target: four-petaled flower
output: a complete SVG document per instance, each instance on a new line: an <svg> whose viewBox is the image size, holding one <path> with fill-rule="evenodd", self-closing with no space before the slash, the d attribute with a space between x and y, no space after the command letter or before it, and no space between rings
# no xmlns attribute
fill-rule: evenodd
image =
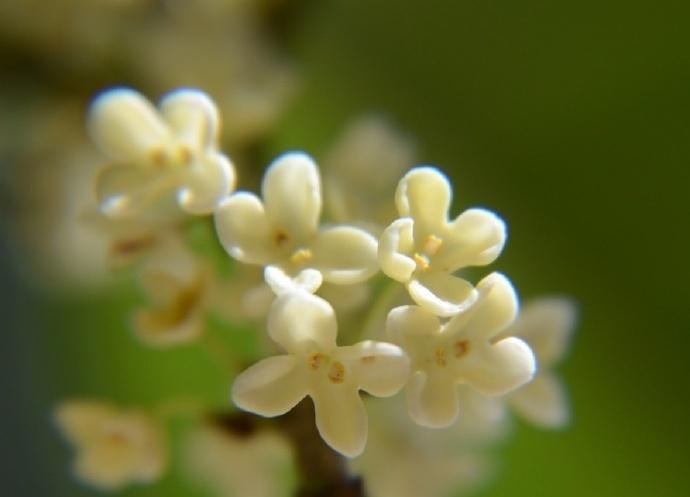
<svg viewBox="0 0 690 497"><path fill-rule="evenodd" d="M367 436L366 412L359 394L360 389L379 397L391 396L403 387L409 375L409 359L399 346L384 342L366 341L350 346L338 347L336 343L337 328L334 310L325 300L303 291L284 293L274 302L268 318L268 330L271 338L284 348L289 354L267 358L252 366L237 377L232 387L232 397L235 404L244 410L269 417L281 415L289 411L307 395L313 399L317 427L323 439L335 450L349 457L355 457L363 451Z"/></svg>
<svg viewBox="0 0 690 497"><path fill-rule="evenodd" d="M518 338L510 337L497 340L497 336L514 320L518 310L517 298L510 282L501 274L493 273L479 282L477 289L479 296L477 302L467 311L456 316L442 326L438 317L423 307L415 306L404 306L393 309L389 315L386 326L389 338L400 346L410 355L412 374L406 386L407 403L410 416L420 425L432 427L447 427L455 421L459 413L457 385L464 383L487 395L502 395L528 382L535 372L536 365L534 355L527 344Z"/></svg>
<svg viewBox="0 0 690 497"><path fill-rule="evenodd" d="M495 260L503 248L506 237L505 224L496 215L484 209L476 208L467 210L450 222L448 218L448 211L451 201L451 190L448 180L436 169L429 167L419 167L411 170L399 181L395 199L400 218L387 227L379 241L378 256L382 271L388 276L405 284L412 299L438 316L449 317L468 309L477 298L477 293L470 283L451 274L456 271L469 266L480 266L489 264Z"/></svg>
<svg viewBox="0 0 690 497"><path fill-rule="evenodd" d="M337 284L352 284L366 280L378 271L376 256L377 242L372 236L360 229L350 226L319 228L322 203L320 178L318 168L310 157L302 153L288 153L276 159L268 169L262 181L262 201L254 194L247 192L238 192L230 196L220 204L215 214L215 222L218 235L227 252L234 258L244 263L277 267L265 274L268 283L279 293L283 293L287 284L282 275L295 276L307 269L319 271L324 281ZM314 293L321 283L313 271L296 280L294 285Z"/></svg>
<svg viewBox="0 0 690 497"><path fill-rule="evenodd" d="M184 211L194 214L207 214L212 212L219 200L232 191L235 185L235 170L228 158L219 152L217 144L220 122L216 107L207 95L197 90L181 88L162 97L158 110L141 94L127 88L117 88L104 93L95 100L90 109L88 126L93 141L113 163L101 169L96 179L96 193L102 212L112 216L130 216L141 212L158 201L168 199L170 195L176 195L178 204Z"/></svg>

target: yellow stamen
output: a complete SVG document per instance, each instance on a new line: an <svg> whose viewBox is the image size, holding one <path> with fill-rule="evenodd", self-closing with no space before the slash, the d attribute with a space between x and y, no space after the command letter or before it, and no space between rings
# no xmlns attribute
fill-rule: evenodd
<svg viewBox="0 0 690 497"><path fill-rule="evenodd" d="M435 352L435 360L437 365L441 367L445 367L447 365L446 356L446 352L444 348L438 348Z"/></svg>
<svg viewBox="0 0 690 497"><path fill-rule="evenodd" d="M279 247L283 245L288 239L288 235L285 232L281 231L277 231L274 235L273 240L275 245Z"/></svg>
<svg viewBox="0 0 690 497"><path fill-rule="evenodd" d="M333 384L339 384L343 383L345 375L345 369L342 363L335 361L331 366L328 373L328 377Z"/></svg>
<svg viewBox="0 0 690 497"><path fill-rule="evenodd" d="M435 255L443 244L443 240L435 235L429 235L425 240L423 246L423 252L429 256Z"/></svg>
<svg viewBox="0 0 690 497"><path fill-rule="evenodd" d="M150 156L152 163L157 167L162 167L166 166L168 162L168 158L167 154L165 150L161 148L157 148L151 151Z"/></svg>
<svg viewBox="0 0 690 497"><path fill-rule="evenodd" d="M470 342L467 340L459 340L454 345L454 353L456 358L460 358L468 353L470 348Z"/></svg>
<svg viewBox="0 0 690 497"><path fill-rule="evenodd" d="M419 270L426 270L429 266L429 261L427 257L418 253L413 254L413 258L417 266L418 271Z"/></svg>
<svg viewBox="0 0 690 497"><path fill-rule="evenodd" d="M314 353L307 357L307 363L310 369L314 371L318 370L323 363L327 361L327 357L323 354L319 353Z"/></svg>
<svg viewBox="0 0 690 497"><path fill-rule="evenodd" d="M295 251L291 257L290 256L290 261L294 264L299 266L310 260L313 256L312 250L307 249L300 249Z"/></svg>

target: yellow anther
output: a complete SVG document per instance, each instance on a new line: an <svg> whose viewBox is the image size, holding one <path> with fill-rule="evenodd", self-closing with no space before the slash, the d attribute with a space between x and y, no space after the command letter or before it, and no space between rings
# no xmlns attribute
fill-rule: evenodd
<svg viewBox="0 0 690 497"><path fill-rule="evenodd" d="M328 373L328 377L331 382L335 384L339 384L343 383L345 375L345 369L342 363L335 361L331 366Z"/></svg>
<svg viewBox="0 0 690 497"><path fill-rule="evenodd" d="M414 260L417 266L418 271L419 270L426 270L429 266L429 261L427 257L418 253L415 253L413 257Z"/></svg>
<svg viewBox="0 0 690 497"><path fill-rule="evenodd" d="M159 167L163 167L167 165L168 161L168 156L165 150L161 148L157 148L152 150L150 154L150 158L154 166Z"/></svg>
<svg viewBox="0 0 690 497"><path fill-rule="evenodd" d="M459 340L454 345L454 354L456 358L460 358L468 353L470 348L470 342L467 340Z"/></svg>
<svg viewBox="0 0 690 497"><path fill-rule="evenodd" d="M446 352L444 348L438 348L435 352L435 360L437 365L441 367L445 367L447 365L446 356Z"/></svg>
<svg viewBox="0 0 690 497"><path fill-rule="evenodd" d="M312 250L307 249L299 249L294 252L290 258L290 261L294 264L299 266L310 260L313 256Z"/></svg>
<svg viewBox="0 0 690 497"><path fill-rule="evenodd" d="M426 237L423 246L423 250L426 255L431 256L435 255L443 244L443 240L435 235L430 235Z"/></svg>
<svg viewBox="0 0 690 497"><path fill-rule="evenodd" d="M288 239L288 235L284 232L282 231L278 231L274 234L273 238L274 244L279 247L283 245Z"/></svg>
<svg viewBox="0 0 690 497"><path fill-rule="evenodd" d="M187 165L191 162L192 156L192 152L188 147L183 145L178 148L177 153L179 163L183 165Z"/></svg>
<svg viewBox="0 0 690 497"><path fill-rule="evenodd" d="M307 359L307 363L309 368L314 371L318 370L323 363L327 361L327 357L323 354L319 353L314 353L309 355Z"/></svg>

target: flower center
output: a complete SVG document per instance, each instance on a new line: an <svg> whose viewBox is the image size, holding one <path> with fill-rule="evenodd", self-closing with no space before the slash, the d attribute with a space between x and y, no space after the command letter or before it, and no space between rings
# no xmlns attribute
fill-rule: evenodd
<svg viewBox="0 0 690 497"><path fill-rule="evenodd" d="M429 268L431 263L430 259L436 254L443 244L443 240L435 235L428 235L424 240L424 241L421 245L421 252L415 252L413 256L418 271L423 271Z"/></svg>
<svg viewBox="0 0 690 497"><path fill-rule="evenodd" d="M322 353L312 353L307 358L307 365L310 370L316 372L321 370L325 372L329 381L334 384L340 384L344 382L345 378L345 366L339 361L334 361L328 356Z"/></svg>
<svg viewBox="0 0 690 497"><path fill-rule="evenodd" d="M297 266L301 266L310 260L313 256L313 252L308 249L302 248L297 250L291 255L290 260L291 263Z"/></svg>

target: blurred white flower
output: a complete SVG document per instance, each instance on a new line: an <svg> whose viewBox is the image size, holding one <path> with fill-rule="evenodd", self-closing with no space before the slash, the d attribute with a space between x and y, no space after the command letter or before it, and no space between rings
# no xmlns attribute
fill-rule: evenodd
<svg viewBox="0 0 690 497"><path fill-rule="evenodd" d="M113 162L99 171L96 181L96 196L104 213L113 216L126 216L140 213L161 198L176 195L179 207L192 214L206 214L212 211L219 200L235 188L235 170L228 158L218 151L217 139L220 125L218 113L214 103L201 91L189 89L175 90L162 98L159 111L141 94L127 88L117 88L105 92L94 101L90 108L88 126L92 139L102 152Z"/></svg>
<svg viewBox="0 0 690 497"><path fill-rule="evenodd" d="M409 359L399 347L385 342L364 341L352 346L338 347L336 343L337 328L334 310L325 300L306 292L299 291L284 294L276 299L269 314L268 329L271 338L284 348L289 354L267 358L252 366L237 377L233 385L232 396L234 403L243 410L270 417L286 413L306 396L310 396L314 402L317 428L323 439L335 450L349 457L353 457L361 453L366 443L367 433L366 413L359 393L360 389L376 396L391 396L402 388L409 374Z"/></svg>
<svg viewBox="0 0 690 497"><path fill-rule="evenodd" d="M395 199L400 218L387 227L380 238L378 256L382 271L390 277L405 284L412 300L439 316L450 317L467 309L477 299L477 293L470 283L451 274L456 271L469 266L480 266L489 264L497 258L503 248L506 238L505 224L496 215L486 210L477 208L467 210L451 221L447 218L451 200L451 188L445 176L436 169L429 167L418 167L407 173L398 184Z"/></svg>
<svg viewBox="0 0 690 497"><path fill-rule="evenodd" d="M293 455L289 443L275 431L261 431L245 436L239 436L212 426L202 425L192 431L186 438L183 448L183 463L185 471L189 477L211 491L218 497L287 497L292 494L290 486L286 484L284 476L292 469Z"/></svg>
<svg viewBox="0 0 690 497"><path fill-rule="evenodd" d="M221 242L230 256L244 263L266 266L278 266L277 270L268 272L268 283L280 292L284 290L286 283L282 275L305 280L301 282L296 280L293 284L300 286L307 281L313 292L318 286L313 274L299 276L305 270L316 270L321 273L323 281L338 284L352 284L366 280L378 271L376 256L376 240L363 230L350 226L319 228L321 209L321 186L318 168L308 155L301 153L287 153L275 160L264 175L262 186L263 203L254 193L238 192L225 199L216 210L215 217L216 229Z"/></svg>
<svg viewBox="0 0 690 497"><path fill-rule="evenodd" d="M76 449L74 472L79 479L95 487L107 490L116 490L132 483L150 483L160 478L166 466L166 451L164 437L160 426L154 418L140 411L119 409L109 404L93 401L70 401L62 404L55 409L55 419L59 429L63 435Z"/></svg>
<svg viewBox="0 0 690 497"><path fill-rule="evenodd" d="M506 399L514 411L530 422L542 428L561 428L566 425L569 419L569 409L567 395L564 385L552 370L566 355L577 317L575 304L570 300L560 297L543 297L531 301L522 308L520 315L513 325L504 331L501 336L513 336L520 337L528 343L534 352L538 363L538 371L533 381L508 395Z"/></svg>
<svg viewBox="0 0 690 497"><path fill-rule="evenodd" d="M492 395L501 395L526 383L532 378L536 367L534 355L527 344L518 338L510 337L495 341L495 337L513 321L518 311L517 297L509 280L499 273L492 273L477 284L479 299L468 311L456 316L443 325L435 315L423 307L405 306L393 309L389 315L386 328L389 338L400 345L411 356L412 374L406 386L408 410L412 419L422 426L435 427L445 427L454 423L459 414L458 384L465 383L485 394Z"/></svg>

